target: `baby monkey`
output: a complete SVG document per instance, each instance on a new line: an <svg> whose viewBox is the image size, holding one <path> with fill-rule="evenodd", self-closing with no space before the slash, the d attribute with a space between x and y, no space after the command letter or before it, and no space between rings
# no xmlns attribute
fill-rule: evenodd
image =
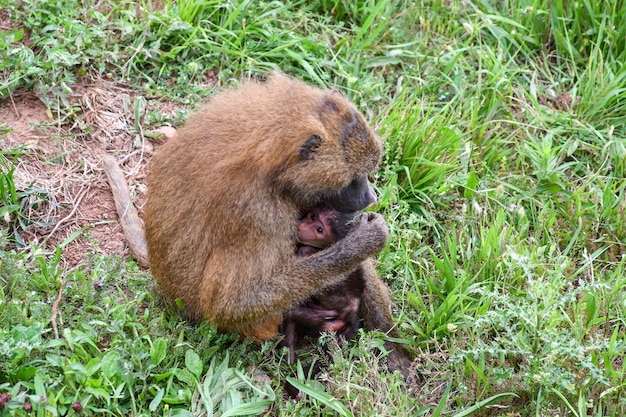
<svg viewBox="0 0 626 417"><path fill-rule="evenodd" d="M327 247L346 236L350 228L350 223L354 218L357 213L340 213L323 204L320 204L311 210L305 217L300 220L297 233L298 247L297 254L301 256L307 256Z"/></svg>
<svg viewBox="0 0 626 417"><path fill-rule="evenodd" d="M365 284L360 266L347 276L344 281L330 289L312 298L303 304L292 308L286 313L282 326L284 337L282 344L289 349L289 364L295 363L295 345L299 339L308 336L316 337L323 332L334 331L342 339L349 340L358 328L360 320L358 315ZM299 222L297 234L298 245L297 254L301 256L309 256L335 243L347 235L356 213L346 214L338 212L323 204L315 207ZM291 384L286 384L286 391L292 398L299 398L300 394ZM312 377L319 372L320 367L317 362L310 373Z"/></svg>
<svg viewBox="0 0 626 417"><path fill-rule="evenodd" d="M345 280L331 289L314 297L303 305L291 309L286 315L285 330L298 324L297 333L305 335L313 335L331 330L348 340L358 327L359 318L358 312L365 284L360 269L349 274ZM357 213L340 213L321 203L313 209L299 222L297 234L298 245L297 254L301 256L309 256L335 243L346 236Z"/></svg>
<svg viewBox="0 0 626 417"><path fill-rule="evenodd" d="M364 288L364 283L361 271L358 269L353 272L342 282L331 289L314 297L304 304L291 309L287 314L285 328L293 323L298 325L296 332L311 335L332 330L348 340L358 327L358 311ZM297 254L301 256L309 256L335 243L346 236L357 213L344 214L333 210L322 203L313 209L299 222L297 234L298 245Z"/></svg>

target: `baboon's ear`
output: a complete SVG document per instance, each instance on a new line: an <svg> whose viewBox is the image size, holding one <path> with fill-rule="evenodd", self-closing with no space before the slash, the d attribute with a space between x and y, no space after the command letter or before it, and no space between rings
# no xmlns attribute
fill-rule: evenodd
<svg viewBox="0 0 626 417"><path fill-rule="evenodd" d="M347 123L343 126L341 142L344 147L348 146L348 142L357 140L362 143L367 143L370 139L370 135L369 130L366 125L361 119L359 115L356 111L352 110L352 120Z"/></svg>
<svg viewBox="0 0 626 417"><path fill-rule="evenodd" d="M322 142L322 137L317 134L312 134L314 135L309 136L302 145L299 152L300 155L303 160L308 160L313 158L313 154L320 146Z"/></svg>
<svg viewBox="0 0 626 417"><path fill-rule="evenodd" d="M325 96L321 104L319 111L319 115L321 119L335 118L339 114L345 111L346 107L344 102L348 98L339 90L333 90Z"/></svg>

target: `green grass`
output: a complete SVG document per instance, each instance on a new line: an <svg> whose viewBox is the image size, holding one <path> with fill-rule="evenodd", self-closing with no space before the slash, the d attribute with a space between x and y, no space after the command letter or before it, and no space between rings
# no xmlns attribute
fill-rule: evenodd
<svg viewBox="0 0 626 417"><path fill-rule="evenodd" d="M78 80L102 78L128 84L141 96L178 101L191 111L212 89L206 79L214 75L222 84L280 69L314 84L343 89L375 126L385 142L385 158L375 181L381 198L377 209L385 214L391 230L390 243L380 256L379 271L392 288L399 329L414 353L423 384L412 394L403 389L399 375L388 374L374 348L382 345L382 334L361 332L349 347L330 347L336 362L324 374L324 383L298 375L306 398L296 403L283 399L280 381L295 374L273 342L258 347L218 333L208 325L187 324L175 308L159 302L149 275L123 259L93 257L77 270L63 270L60 247L39 248L20 237L37 220L29 206L47 198L35 189L16 190L13 177L19 158L33 150L3 150L0 157L0 391L11 395L0 415L27 415L23 405L30 402L36 415L76 415L79 401L84 414L133 415L268 415L563 416L618 417L626 414L626 226L626 5L624 1L505 0L459 1L190 1L88 3L66 0L0 0L0 8L11 12L12 30L0 30L0 104L10 106L9 96L31 89L66 123L82 118L71 106L69 94ZM151 113L145 128L168 116ZM56 311L57 339L50 321Z"/></svg>

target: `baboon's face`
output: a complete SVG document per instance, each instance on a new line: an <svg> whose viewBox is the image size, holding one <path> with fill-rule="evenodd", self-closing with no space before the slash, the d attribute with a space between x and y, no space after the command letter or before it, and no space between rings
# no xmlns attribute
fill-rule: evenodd
<svg viewBox="0 0 626 417"><path fill-rule="evenodd" d="M333 223L335 222L336 218L331 210L314 209L305 216L300 222L298 226L297 238L299 243L321 249L325 248L338 240Z"/></svg>
<svg viewBox="0 0 626 417"><path fill-rule="evenodd" d="M299 161L294 167L289 176L293 189L303 193L305 198L317 194L317 202L323 202L338 212L347 213L361 210L376 201L376 196L367 179L368 174L377 169L382 153L382 145L369 126L351 103L338 93L331 92L324 96L316 113L320 123L310 126L312 131L302 142L299 152Z"/></svg>
<svg viewBox="0 0 626 417"><path fill-rule="evenodd" d="M325 203L335 210L344 213L350 213L364 209L377 200L376 194L365 176L360 178L356 178L347 186L339 190L337 194L325 200Z"/></svg>

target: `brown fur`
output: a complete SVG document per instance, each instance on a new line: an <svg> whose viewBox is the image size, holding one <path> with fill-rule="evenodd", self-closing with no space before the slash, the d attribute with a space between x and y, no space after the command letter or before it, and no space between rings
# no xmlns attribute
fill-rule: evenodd
<svg viewBox="0 0 626 417"><path fill-rule="evenodd" d="M177 139L166 143L153 159L148 176L149 193L145 213L145 226L152 272L162 293L172 298L181 298L189 315L196 319L204 318L222 329L265 341L276 334L284 312L339 282L368 258L376 255L385 245L389 233L380 214L365 214L357 218L351 232L335 245L308 257L298 257L295 253L295 236L299 218L319 203L345 199L347 187L357 178L363 179L378 166L381 156L381 144L354 106L341 94L312 87L282 75L274 75L265 83L247 82L238 89L218 93L178 131ZM364 302L369 304L365 310L384 332L394 324L388 311L389 293L372 268L366 268ZM347 199L356 205L363 201Z"/></svg>

